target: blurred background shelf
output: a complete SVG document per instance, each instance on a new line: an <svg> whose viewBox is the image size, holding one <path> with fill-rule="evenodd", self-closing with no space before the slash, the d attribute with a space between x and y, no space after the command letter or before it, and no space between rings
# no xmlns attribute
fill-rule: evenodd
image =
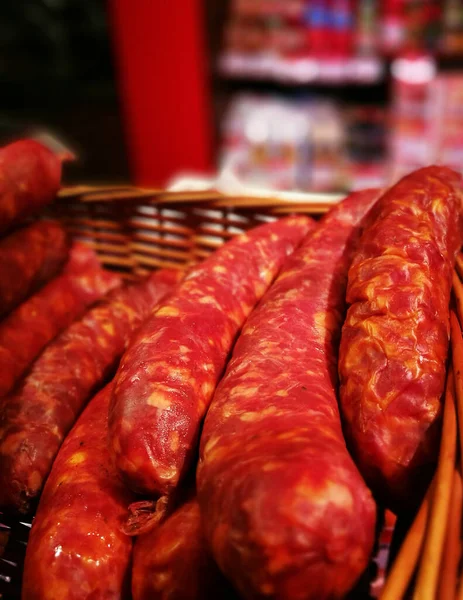
<svg viewBox="0 0 463 600"><path fill-rule="evenodd" d="M384 79L386 64L380 57L351 57L347 59L333 58L320 59L308 57L290 59L270 54L259 54L254 56L238 52L228 52L219 57L219 72L225 77L241 79L250 82L257 80L272 81L283 84L299 85L320 83L324 84L341 85L353 84L364 85L379 83Z"/></svg>
<svg viewBox="0 0 463 600"><path fill-rule="evenodd" d="M459 0L231 0L179 0L173 3L156 0L137 0L137 11L130 0L96 0L90 4L74 0L30 0L26 3L4 0L0 7L0 38L3 44L0 65L0 142L29 133L49 133L70 147L81 159L66 169L67 182L129 182L144 186L163 186L181 172L211 176L224 169L251 184L267 188L333 192L390 182L411 168L431 162L446 162L461 171L463 163L463 116L463 3Z"/></svg>

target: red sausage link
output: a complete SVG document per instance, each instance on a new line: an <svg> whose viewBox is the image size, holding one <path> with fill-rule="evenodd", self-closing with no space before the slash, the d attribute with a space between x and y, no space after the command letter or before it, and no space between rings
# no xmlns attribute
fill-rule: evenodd
<svg viewBox="0 0 463 600"><path fill-rule="evenodd" d="M341 402L347 437L362 473L371 487L388 506L398 511L416 503L429 480L437 455L442 393L444 389L449 333L449 305L452 271L456 253L462 242L461 225L462 185L460 176L444 167L429 167L417 171L403 179L380 198L378 217L363 235L358 252L349 271L347 300L350 305L343 330L339 366L341 385Z"/></svg>
<svg viewBox="0 0 463 600"><path fill-rule="evenodd" d="M277 280L248 320L237 342L225 375L218 387L204 424L197 475L198 495L206 536L217 564L246 599L315 600L342 598L353 586L367 566L375 535L375 503L348 453L343 437L336 395L337 371L337 350L343 317L347 272L360 232L359 226L379 195L375 189L352 194L324 218L317 229L288 260Z"/></svg>
<svg viewBox="0 0 463 600"><path fill-rule="evenodd" d="M69 246L66 233L59 223L52 221L40 221L17 231L0 241L0 318L9 312L58 273L68 257L69 251Z"/></svg>
<svg viewBox="0 0 463 600"><path fill-rule="evenodd" d="M29 373L14 393L4 399L0 421L0 506L27 512L31 502L40 492L62 442L78 416L86 402L113 371L126 346L127 341L134 330L165 295L173 290L180 278L180 272L162 270L155 273L145 282L115 290L92 308L50 343L33 365Z"/></svg>
<svg viewBox="0 0 463 600"><path fill-rule="evenodd" d="M175 293L142 328L124 356L115 379L115 388L109 415L110 447L120 473L129 486L136 491L167 495L175 487L188 468L195 450L201 423L236 336L250 312L269 287L286 257L299 243L313 223L305 217L290 217L257 228L230 241L188 274Z"/></svg>
<svg viewBox="0 0 463 600"><path fill-rule="evenodd" d="M120 278L114 274L103 270L99 264L96 256L90 249L76 244L71 251L70 259L64 273L49 283L10 314L0 325L0 398L8 393L45 346L49 342L63 329L72 323L86 308L120 283Z"/></svg>
<svg viewBox="0 0 463 600"><path fill-rule="evenodd" d="M46 147L37 141L28 139L15 142L0 149L0 235L20 222L26 217L36 212L54 199L60 187L62 158L56 155Z"/></svg>
<svg viewBox="0 0 463 600"><path fill-rule="evenodd" d="M44 489L32 528L27 549L23 579L22 600L70 600L109 599L113 600L130 597L130 560L133 540L121 532L120 526L126 514L127 506L133 499L131 492L121 483L111 463L107 448L107 414L111 387L110 383L91 401L66 439L56 459Z"/></svg>
<svg viewBox="0 0 463 600"><path fill-rule="evenodd" d="M185 503L157 528L150 532L137 538L134 548L132 579L132 600L223 600L236 598L228 583L218 569L210 554L203 536L199 506L195 497Z"/></svg>

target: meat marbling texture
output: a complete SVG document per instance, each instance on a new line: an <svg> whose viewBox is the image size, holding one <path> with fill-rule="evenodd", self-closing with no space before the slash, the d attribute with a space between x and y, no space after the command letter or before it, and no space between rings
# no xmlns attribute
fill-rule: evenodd
<svg viewBox="0 0 463 600"><path fill-rule="evenodd" d="M122 477L134 491L152 494L169 494L187 471L196 452L200 426L236 336L248 315L269 287L286 257L299 243L314 222L304 216L290 217L256 228L226 244L188 274L172 296L143 326L123 357L115 381L115 387L109 415L110 449Z"/></svg>
<svg viewBox="0 0 463 600"><path fill-rule="evenodd" d="M218 387L204 424L197 475L198 494L206 536L219 566L245 599L314 600L342 598L353 586L367 566L375 537L375 503L345 446L336 394L338 345L344 314L347 273L360 233L361 225L378 197L378 191L369 190L353 194L329 213L287 261L276 281L248 320L237 342L225 375Z"/></svg>
<svg viewBox="0 0 463 600"><path fill-rule="evenodd" d="M462 242L462 185L460 176L445 167L427 167L410 174L386 192L379 201L377 218L365 232L349 272L347 299L349 307L342 335L339 364L341 404L347 438L362 474L381 500L397 512L412 508L419 500L429 481L437 458L442 395L444 388L449 337L449 304L454 260Z"/></svg>
<svg viewBox="0 0 463 600"><path fill-rule="evenodd" d="M22 600L79 600L102 599L121 600L130 598L130 564L132 548L132 538L121 532L121 525L126 515L127 505L134 499L133 495L120 481L111 463L107 447L107 414L112 382L93 398L62 445L44 489L32 528L27 548L23 579Z"/></svg>
<svg viewBox="0 0 463 600"><path fill-rule="evenodd" d="M31 502L40 492L62 442L88 400L113 372L133 332L165 295L173 290L180 277L180 271L160 270L141 282L114 290L50 343L33 365L31 370L16 390L3 400L0 418L0 506L27 512Z"/></svg>

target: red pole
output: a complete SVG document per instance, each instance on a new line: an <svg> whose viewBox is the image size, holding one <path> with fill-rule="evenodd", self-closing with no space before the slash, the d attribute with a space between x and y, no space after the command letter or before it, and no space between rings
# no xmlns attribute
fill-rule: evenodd
<svg viewBox="0 0 463 600"><path fill-rule="evenodd" d="M108 4L113 33L116 66L128 149L130 154L132 178L137 185L162 185L170 177L182 170L212 171L213 167L212 150L212 116L205 43L204 23L201 0L109 0Z"/></svg>

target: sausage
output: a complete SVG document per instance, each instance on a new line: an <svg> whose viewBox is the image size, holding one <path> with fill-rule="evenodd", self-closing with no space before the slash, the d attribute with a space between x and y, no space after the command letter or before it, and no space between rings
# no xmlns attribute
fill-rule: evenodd
<svg viewBox="0 0 463 600"><path fill-rule="evenodd" d="M62 442L87 401L112 372L124 350L130 335L161 299L174 288L180 277L180 271L161 270L155 273L144 282L114 290L50 343L33 365L31 370L15 391L4 399L0 421L0 506L28 513L32 501L40 492Z"/></svg>
<svg viewBox="0 0 463 600"><path fill-rule="evenodd" d="M213 560L203 536L199 506L195 496L182 505L157 528L137 538L134 547L132 578L132 600L223 600L237 598Z"/></svg>
<svg viewBox="0 0 463 600"><path fill-rule="evenodd" d="M347 450L343 436L336 394L337 374L337 351L343 318L347 272L363 223L379 194L374 189L352 194L323 218L318 228L289 259L275 283L249 318L237 342L225 375L218 386L204 424L197 475L198 496L206 537L219 568L246 599L315 600L342 598L352 588L367 566L375 535L375 503Z"/></svg>
<svg viewBox="0 0 463 600"><path fill-rule="evenodd" d="M376 219L363 235L360 246L349 272L347 299L349 307L343 329L339 360L340 396L346 436L363 476L381 501L396 512L412 509L419 500L428 484L437 458L442 394L444 390L449 333L449 304L453 264L462 240L461 216L462 198L462 183L459 175L444 167L428 167L417 171L404 178L381 197Z"/></svg>
<svg viewBox="0 0 463 600"><path fill-rule="evenodd" d="M289 217L280 221L263 225L230 241L190 272L169 300L143 326L121 361L115 380L115 386L109 414L110 449L122 477L134 491L165 495L171 492L188 469L195 451L201 423L236 336L248 315L270 285L286 257L300 242L313 223L307 217Z"/></svg>
<svg viewBox="0 0 463 600"><path fill-rule="evenodd" d="M26 554L22 591L22 600L80 600L94 598L118 599L130 597L130 562L132 547L132 538L121 532L120 524L133 497L131 493L120 481L111 463L107 447L107 416L111 385L109 384L93 398L62 445L44 489L32 527Z"/></svg>
<svg viewBox="0 0 463 600"><path fill-rule="evenodd" d="M53 280L11 313L0 325L0 398L8 393L45 346L59 332L66 327L90 305L110 290L120 284L120 279L116 274L105 271L100 267L96 256L90 249L78 244L73 247L69 261L62 275Z"/></svg>
<svg viewBox="0 0 463 600"><path fill-rule="evenodd" d="M58 156L41 143L30 139L25 139L14 142L0 149L0 235L42 208L54 199L60 187L62 161L69 156Z"/></svg>
<svg viewBox="0 0 463 600"><path fill-rule="evenodd" d="M40 221L17 231L0 241L0 318L9 312L58 273L68 257L69 251L69 245L65 231L57 221Z"/></svg>

